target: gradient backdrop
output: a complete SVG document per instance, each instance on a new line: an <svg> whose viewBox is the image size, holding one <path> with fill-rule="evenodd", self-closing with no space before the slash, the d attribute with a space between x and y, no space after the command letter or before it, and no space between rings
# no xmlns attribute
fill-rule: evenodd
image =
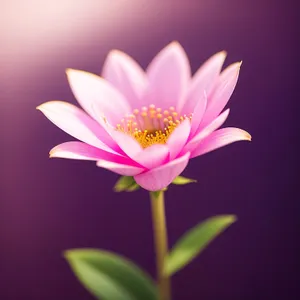
<svg viewBox="0 0 300 300"><path fill-rule="evenodd" d="M54 145L73 139L49 122L35 107L45 101L57 99L76 103L68 85L64 70L68 67L99 73L108 51L114 48L121 49L134 57L145 67L159 50L173 40L178 40L187 51L194 72L203 61L216 52L224 49L228 51L227 64L243 59L239 82L230 103L231 113L226 125L247 129L253 136L253 143L237 143L193 160L183 174L197 179L199 183L182 187L172 186L167 193L166 206L171 246L182 233L205 218L216 214L235 213L240 220L214 242L202 255L173 278L173 300L204 300L225 299L232 300L299 299L299 268L295 266L299 256L299 195L296 177L296 163L295 159L299 125L296 120L296 82L297 42L296 1L255 0L143 1L134 0L112 1L65 0L53 1L30 0L10 1L0 0L0 88L1 174L0 225L0 300L84 300L93 299L76 280L61 254L66 249L80 247L97 247L115 251L132 259L151 273L155 274L149 199L144 190L131 194L117 194L112 191L117 175L96 167L93 162L48 159L48 152Z"/></svg>

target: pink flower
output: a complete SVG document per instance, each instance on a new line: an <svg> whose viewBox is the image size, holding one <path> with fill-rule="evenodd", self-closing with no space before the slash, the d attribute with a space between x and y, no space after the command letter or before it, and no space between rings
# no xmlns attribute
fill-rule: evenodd
<svg viewBox="0 0 300 300"><path fill-rule="evenodd" d="M103 69L102 77L83 71L68 69L67 74L71 88L79 103L85 111L66 102L52 101L43 104L38 107L51 122L80 141L67 142L54 147L50 152L50 157L55 157L98 161L96 165L122 175L133 176L138 184L149 191L160 190L169 185L186 167L190 159L237 141L244 140L251 140L251 135L242 129L230 127L219 129L228 117L229 109L222 112L232 94L237 82L241 63L235 63L220 72L227 53L219 52L206 61L192 77L188 60L185 52L178 42L173 42L163 49L152 61L145 72L132 58L122 52L114 50L109 53Z"/></svg>

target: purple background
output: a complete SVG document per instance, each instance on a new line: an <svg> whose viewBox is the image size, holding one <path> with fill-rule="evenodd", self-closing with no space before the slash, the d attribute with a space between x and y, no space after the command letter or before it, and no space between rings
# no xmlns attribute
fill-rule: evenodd
<svg viewBox="0 0 300 300"><path fill-rule="evenodd" d="M93 162L48 159L48 151L57 144L72 139L49 122L35 107L45 101L58 99L76 103L68 86L64 70L68 67L99 73L108 51L114 48L120 49L135 57L144 68L159 50L173 40L178 40L187 51L194 72L205 59L216 52L224 49L228 51L227 64L243 59L239 82L230 103L231 114L225 125L233 125L248 130L253 136L252 143L237 143L193 160L183 174L197 179L199 183L182 187L171 186L167 194L166 205L170 244L174 243L181 234L205 218L216 214L235 213L240 220L221 236L198 258L173 278L173 300L204 299L256 300L263 299L298 299L300 290L296 263L299 256L299 195L296 179L296 146L298 134L296 120L296 63L299 55L296 49L297 32L296 14L297 8L293 1L249 0L216 1L212 0L192 1L99 1L68 0L52 1L6 1L0 0L0 128L1 133L0 268L0 300L34 300L93 299L74 278L61 254L64 249L80 247L94 247L113 250L130 258L154 275L154 259L149 200L145 191L128 194L112 193L112 186L119 176L96 167Z"/></svg>

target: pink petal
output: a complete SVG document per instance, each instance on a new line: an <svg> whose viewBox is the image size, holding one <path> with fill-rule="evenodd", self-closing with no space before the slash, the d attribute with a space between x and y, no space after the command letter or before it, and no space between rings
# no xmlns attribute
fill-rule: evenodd
<svg viewBox="0 0 300 300"><path fill-rule="evenodd" d="M193 136L196 132L198 129L201 122L206 109L207 103L207 97L205 91L200 99L199 99L197 104L193 112L193 114L191 122L191 128L190 137L194 137Z"/></svg>
<svg viewBox="0 0 300 300"><path fill-rule="evenodd" d="M76 98L80 104L92 117L96 119L95 111L95 107L109 120L111 124L116 125L126 114L131 112L129 104L127 102L125 97L112 86L109 82L98 76L94 74L78 70L67 69L67 73L70 85L74 94Z"/></svg>
<svg viewBox="0 0 300 300"><path fill-rule="evenodd" d="M196 134L188 143L184 149L183 153L187 152L191 152L196 148L200 141L201 141L211 134L214 131L224 124L229 114L229 109L228 109L225 111L214 120L208 125L203 129Z"/></svg>
<svg viewBox="0 0 300 300"><path fill-rule="evenodd" d="M139 174L134 177L136 182L142 187L147 190L152 191L157 191L162 189L166 187L184 170L188 163L190 155L190 153L186 153L186 154L166 164L153 169L144 173Z"/></svg>
<svg viewBox="0 0 300 300"><path fill-rule="evenodd" d="M114 130L112 130L111 133L112 138L113 138L118 145L124 152L127 155L134 160L137 155L138 154L143 151L143 148L141 146L133 137L126 133L120 131Z"/></svg>
<svg viewBox="0 0 300 300"><path fill-rule="evenodd" d="M183 110L183 114L189 114L194 111L194 109L204 92L209 95L220 73L223 64L226 57L226 53L227 52L223 51L216 54L207 60L198 70L193 77L191 83Z"/></svg>
<svg viewBox="0 0 300 300"><path fill-rule="evenodd" d="M148 147L143 150L133 158L135 161L149 169L153 169L154 168L165 163L169 155L169 150L167 146L165 145L159 144L155 144L153 145Z"/></svg>
<svg viewBox="0 0 300 300"><path fill-rule="evenodd" d="M99 111L96 111L95 114L98 118L99 122L114 141L119 149L118 153L119 152L122 156L123 154L134 160L137 154L142 152L143 150L142 146L130 135L127 133L120 131L115 128L105 120L99 115Z"/></svg>
<svg viewBox="0 0 300 300"><path fill-rule="evenodd" d="M111 83L118 90L125 96L132 109L138 108L139 109L141 105L140 101L145 91L147 83L147 79L146 75L140 66L131 57L126 54L122 52L117 50L112 50L109 54L105 62L103 70L103 77Z"/></svg>
<svg viewBox="0 0 300 300"><path fill-rule="evenodd" d="M123 152L130 158L134 161L143 166L147 168L152 168L157 166L164 162L168 156L169 150L167 146L163 145L155 145L148 147L144 149L142 147L133 137L126 133L107 127L107 128L111 135L114 140Z"/></svg>
<svg viewBox="0 0 300 300"><path fill-rule="evenodd" d="M203 125L207 124L217 116L224 108L228 102L236 86L239 74L241 63L234 63L226 68L221 74L216 85L208 103L204 118L203 119Z"/></svg>
<svg viewBox="0 0 300 300"><path fill-rule="evenodd" d="M81 142L75 141L70 142L66 142L55 147L50 151L50 158L65 158L69 159L88 160L94 160L96 161L102 159L121 163L130 163L130 160L124 157L107 152L89 145Z"/></svg>
<svg viewBox="0 0 300 300"><path fill-rule="evenodd" d="M241 129L237 128L231 128L227 127L229 128L223 128L214 132L210 135L204 140L198 144L197 148L192 152L191 157L195 157L209 152L234 142L239 141L246 140L251 141L251 135L247 132Z"/></svg>
<svg viewBox="0 0 300 300"><path fill-rule="evenodd" d="M146 106L154 103L157 107L168 108L171 106L177 107L183 99L187 88L188 82L190 79L190 66L185 52L178 42L172 42L160 52L157 55L150 64L147 71L149 82L149 89L144 100Z"/></svg>
<svg viewBox="0 0 300 300"><path fill-rule="evenodd" d="M58 101L51 101L43 104L37 107L48 119L61 129L72 136L86 143L96 147L103 150L114 153L116 152L110 148L115 148L115 144L111 138L103 128L94 120L88 116L85 112L73 105L66 102Z"/></svg>
<svg viewBox="0 0 300 300"><path fill-rule="evenodd" d="M187 119L184 121L177 127L175 129L171 134L167 141L167 144L169 148L170 154L170 160L172 160L177 157L178 153L179 154L186 143L188 139L190 132L191 127L190 120Z"/></svg>
<svg viewBox="0 0 300 300"><path fill-rule="evenodd" d="M100 167L104 168L121 175L128 176L134 176L144 171L144 169L142 168L130 165L116 163L103 160L99 160L98 162L97 160L97 166Z"/></svg>

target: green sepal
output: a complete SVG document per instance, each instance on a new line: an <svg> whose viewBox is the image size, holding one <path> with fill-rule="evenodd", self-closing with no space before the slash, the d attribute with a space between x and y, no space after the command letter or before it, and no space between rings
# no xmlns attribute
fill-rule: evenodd
<svg viewBox="0 0 300 300"><path fill-rule="evenodd" d="M189 263L206 248L208 244L212 241L222 232L233 223L236 221L236 217L233 215L221 215L212 217L197 225L193 228L186 232L179 240L170 251L165 260L165 264L164 271L167 276L172 275L181 269Z"/></svg>
<svg viewBox="0 0 300 300"><path fill-rule="evenodd" d="M172 183L176 185L183 185L191 183L194 183L198 181L193 179L192 179L181 176L177 176L173 181Z"/></svg>
<svg viewBox="0 0 300 300"><path fill-rule="evenodd" d="M128 192L132 192L137 190L141 187L135 182L134 184L129 187L128 187L126 191Z"/></svg>
<svg viewBox="0 0 300 300"><path fill-rule="evenodd" d="M163 192L160 190L156 191L153 191L149 193L152 194L155 199L156 199L161 195L159 194Z"/></svg>
<svg viewBox="0 0 300 300"><path fill-rule="evenodd" d="M143 271L132 262L122 257L111 252L93 249L73 249L65 252L65 257L69 263L73 271L76 276L86 289L98 299L105 300L158 300L157 290L153 281L148 274Z"/></svg>
<svg viewBox="0 0 300 300"><path fill-rule="evenodd" d="M140 187L135 181L133 177L131 176L121 176L119 180L116 183L114 187L114 191L117 192L123 192L121 191L132 192L138 190Z"/></svg>

